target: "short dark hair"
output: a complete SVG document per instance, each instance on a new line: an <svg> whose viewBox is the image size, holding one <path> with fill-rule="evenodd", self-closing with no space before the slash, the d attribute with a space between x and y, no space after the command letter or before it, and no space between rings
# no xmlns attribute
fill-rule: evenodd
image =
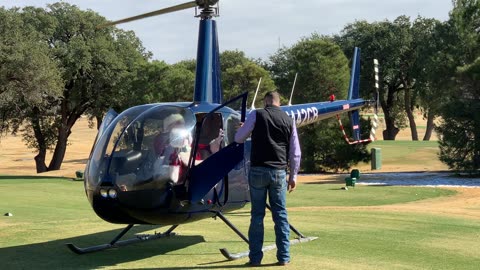
<svg viewBox="0 0 480 270"><path fill-rule="evenodd" d="M278 91L274 90L275 91L270 91L265 94L264 99L268 104L272 104L273 102L280 103L280 93L279 95Z"/></svg>

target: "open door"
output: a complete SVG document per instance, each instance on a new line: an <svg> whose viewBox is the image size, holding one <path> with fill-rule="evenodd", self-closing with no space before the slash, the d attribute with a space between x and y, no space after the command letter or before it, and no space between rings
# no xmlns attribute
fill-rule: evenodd
<svg viewBox="0 0 480 270"><path fill-rule="evenodd" d="M246 113L246 107L247 93L245 93L236 97L217 107L204 116L202 121L197 123L196 134L192 151L189 162L188 187L189 201L194 202L199 201L240 162L244 159L244 145L233 142L222 148L217 152L212 154L198 165L194 165L195 161L194 158L200 150L199 143L200 135L204 126L205 120L222 108L237 101L241 102L240 110L241 116L241 121L244 122Z"/></svg>

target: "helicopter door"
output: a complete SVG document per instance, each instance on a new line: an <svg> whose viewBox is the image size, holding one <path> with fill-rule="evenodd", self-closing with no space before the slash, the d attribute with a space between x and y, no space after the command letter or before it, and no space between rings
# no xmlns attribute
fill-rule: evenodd
<svg viewBox="0 0 480 270"><path fill-rule="evenodd" d="M246 111L246 103L247 93L244 93L219 106L205 115L201 123L197 123L197 126L194 147L192 151L189 163L190 170L189 177L189 200L195 202L201 200L209 191L233 169L244 159L244 145L233 142L212 155L198 165L193 165L193 159L199 150L199 139L203 126L203 122L216 112L227 105L237 101L241 101L240 111L241 113L241 121L244 123Z"/></svg>

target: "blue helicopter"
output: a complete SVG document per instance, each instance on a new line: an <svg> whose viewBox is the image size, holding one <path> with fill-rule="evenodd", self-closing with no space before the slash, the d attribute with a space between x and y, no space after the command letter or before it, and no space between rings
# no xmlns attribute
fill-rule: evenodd
<svg viewBox="0 0 480 270"><path fill-rule="evenodd" d="M112 25L191 8L195 8L200 19L195 84L193 102L156 103L132 107L118 114L111 109L106 115L100 127L85 170L85 190L89 201L97 215L109 223L128 224L110 243L82 248L70 243L66 245L75 253L84 254L172 235L179 225L217 216L248 244L248 239L223 214L245 207L249 200L248 173L250 165L250 143L239 144L234 141L235 131L245 119L247 111L247 92L226 102L222 100L219 51L216 20L212 19L218 15L218 0L197 0L106 24ZM365 142L360 137L359 109L372 103L359 97L360 49L355 49L348 99L286 106L280 107L293 119L298 127L310 124L347 112L351 114L354 142ZM141 224L171 226L166 232L124 240L120 240L133 226ZM233 254L221 248L222 255L231 260L246 256L248 253ZM292 231L298 235L297 242L311 241L313 237L306 237L291 225Z"/></svg>

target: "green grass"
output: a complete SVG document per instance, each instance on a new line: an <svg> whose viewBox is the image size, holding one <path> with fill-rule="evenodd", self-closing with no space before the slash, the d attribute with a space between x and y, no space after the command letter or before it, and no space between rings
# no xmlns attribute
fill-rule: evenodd
<svg viewBox="0 0 480 270"><path fill-rule="evenodd" d="M290 194L295 199L289 202L289 206L294 207L303 206L301 207L314 206L370 206L396 204L444 196L449 196L455 193L451 190L432 188L405 187L401 188L393 186L362 186L357 185L356 188L351 188L347 191L340 189L344 185L334 184L306 183L299 186L297 192Z"/></svg>
<svg viewBox="0 0 480 270"><path fill-rule="evenodd" d="M339 190L340 184L300 184L297 191L288 195L289 217L291 223L305 235L320 237L316 241L292 246L291 250L293 263L288 269L477 269L480 264L480 223L476 220L443 215L380 211L358 206L398 204L453 195L454 192L441 189L414 187L379 187L361 186L345 191ZM242 268L247 259L230 262L225 260L217 249L225 247L234 252L247 251L247 245L219 220L209 219L177 227L178 236L81 256L72 253L65 247L65 243L72 242L80 246L102 244L111 240L124 226L106 223L95 215L85 196L82 182L75 182L62 179L12 179L3 175L0 179L0 211L13 213L12 217L0 217L0 269L231 269ZM249 219L248 207L234 213L228 214L228 218L243 232L247 231ZM274 242L273 226L270 216L266 215L266 245ZM276 262L275 251L265 253L264 264ZM135 232L162 230L152 226L136 227ZM314 208L292 208L298 206L310 206Z"/></svg>
<svg viewBox="0 0 480 270"><path fill-rule="evenodd" d="M406 165L414 168L417 167L423 169L431 167L437 167L441 164L438 158L439 147L437 141L376 141L368 145L369 149L374 148L381 148L381 155L383 164L394 164L399 166Z"/></svg>

